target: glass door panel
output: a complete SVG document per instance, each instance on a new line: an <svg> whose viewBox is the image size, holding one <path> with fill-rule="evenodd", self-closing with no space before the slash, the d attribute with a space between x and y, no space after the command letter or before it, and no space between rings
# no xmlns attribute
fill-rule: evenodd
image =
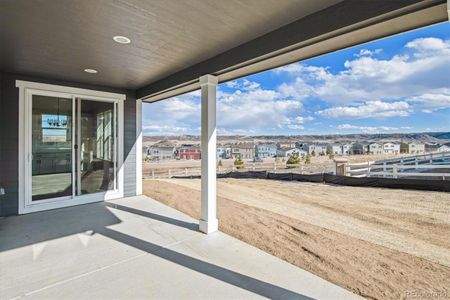
<svg viewBox="0 0 450 300"><path fill-rule="evenodd" d="M72 134L73 112L72 103L72 99L37 95L32 95L32 138L31 136L32 153L31 171L32 175L32 201L35 201L50 198L54 198L72 195L73 178L72 161L72 149L73 145Z"/></svg>
<svg viewBox="0 0 450 300"><path fill-rule="evenodd" d="M78 100L78 113L79 117L78 132L77 136L78 140L79 158L78 186L77 195L107 191L115 189L115 150L115 122L114 103L86 100Z"/></svg>

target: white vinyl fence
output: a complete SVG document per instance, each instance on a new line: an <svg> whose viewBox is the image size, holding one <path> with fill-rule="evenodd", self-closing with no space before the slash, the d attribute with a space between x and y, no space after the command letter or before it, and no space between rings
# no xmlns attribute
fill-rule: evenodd
<svg viewBox="0 0 450 300"><path fill-rule="evenodd" d="M350 163L344 165L346 176L357 177L382 177L386 178L413 177L436 177L441 178L444 180L450 178L450 152L443 152L441 153L433 153L422 155L384 160L380 161L372 161L360 163Z"/></svg>
<svg viewBox="0 0 450 300"><path fill-rule="evenodd" d="M298 164L292 165L284 163L274 163L270 165L266 163L250 163L246 162L243 166L239 167L234 166L230 167L225 167L217 166L217 173L224 173L240 171L240 172L255 171L266 171L276 173L290 173L288 172L303 174L322 173L331 172L333 168L333 164L330 163L326 164ZM151 178L155 179L160 178L170 178L176 176L197 176L201 175L201 168L174 168L174 169L150 171L144 174L144 178Z"/></svg>

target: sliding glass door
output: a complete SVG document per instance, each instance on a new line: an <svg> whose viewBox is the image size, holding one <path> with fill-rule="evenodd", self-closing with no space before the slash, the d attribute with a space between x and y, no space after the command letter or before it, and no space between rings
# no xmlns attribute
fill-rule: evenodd
<svg viewBox="0 0 450 300"><path fill-rule="evenodd" d="M31 94L31 116L29 141L31 156L29 167L31 178L29 182L31 186L31 204L49 201L62 201L79 197L89 194L104 193L117 190L117 103L113 101L101 101L67 96L63 95L59 96L46 95L44 94Z"/></svg>
<svg viewBox="0 0 450 300"><path fill-rule="evenodd" d="M73 140L73 99L69 98L34 95L32 97L32 118L31 123L32 127L31 146L32 158L31 162L32 184L32 200L37 201L45 199L72 196L73 192L73 155L72 150L74 145Z"/></svg>
<svg viewBox="0 0 450 300"><path fill-rule="evenodd" d="M116 127L114 103L77 99L78 120L79 118L77 134L78 142L78 151L79 163L77 193L79 195L106 191L115 189L115 166L116 156L115 145Z"/></svg>

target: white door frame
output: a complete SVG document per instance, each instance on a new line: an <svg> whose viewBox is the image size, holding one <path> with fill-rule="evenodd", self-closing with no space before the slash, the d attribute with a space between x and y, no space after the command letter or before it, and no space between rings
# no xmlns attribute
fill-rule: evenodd
<svg viewBox="0 0 450 300"><path fill-rule="evenodd" d="M123 112L126 95L78 88L24 81L17 80L16 85L19 89L19 116L18 120L19 130L19 153L18 157L19 177L19 214L23 214L33 212L88 203L120 198L123 197L123 184L124 178L123 163L124 121ZM99 101L105 101L114 103L117 116L117 138L115 155L117 167L116 180L117 185L115 190L77 196L72 192L72 196L41 200L34 203L31 200L32 191L31 190L31 147L30 143L31 139L31 103L32 95L40 95L62 97L72 99L72 107L74 108L76 98ZM74 165L75 163L74 156L72 156L72 171L74 175L75 170ZM74 129L72 133L74 136Z"/></svg>

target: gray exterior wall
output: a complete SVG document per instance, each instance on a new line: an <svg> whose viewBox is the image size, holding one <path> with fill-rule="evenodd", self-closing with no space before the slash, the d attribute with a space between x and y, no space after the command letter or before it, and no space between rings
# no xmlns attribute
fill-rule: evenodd
<svg viewBox="0 0 450 300"><path fill-rule="evenodd" d="M82 88L125 94L127 95L124 107L124 196L131 196L136 194L136 150L135 146L136 138L136 99L134 91L116 89L100 86L89 85L24 75L20 75L4 73L0 73L0 186L4 187L6 191L6 195L0 196L0 217L6 216L18 214L18 116L19 92L15 85L16 80L22 80L59 85Z"/></svg>
<svg viewBox="0 0 450 300"><path fill-rule="evenodd" d="M0 169L0 184L5 188L6 194L0 197L0 216L4 216L13 214L17 214L18 210L18 90L14 89L15 84L14 79L2 73L1 78L1 98L0 121Z"/></svg>
<svg viewBox="0 0 450 300"><path fill-rule="evenodd" d="M132 196L136 195L136 100L134 95L132 99L128 99L128 94L127 99L124 103L124 196Z"/></svg>

